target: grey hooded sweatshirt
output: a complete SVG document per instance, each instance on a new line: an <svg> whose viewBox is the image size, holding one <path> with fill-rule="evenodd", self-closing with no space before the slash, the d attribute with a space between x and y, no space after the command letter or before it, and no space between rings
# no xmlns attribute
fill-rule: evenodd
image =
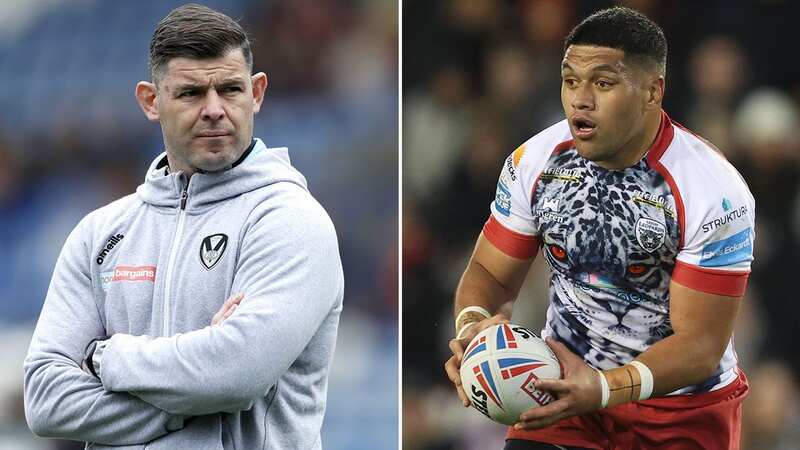
<svg viewBox="0 0 800 450"><path fill-rule="evenodd" d="M49 290L24 363L24 392L26 419L37 435L87 441L87 448L162 449L321 449L320 430L325 409L328 372L332 358L343 295L343 275L334 227L324 209L310 195L303 176L290 165L286 148L269 149L257 138L244 158L227 171L195 174L188 180L182 172L167 173L165 153L155 159L138 191L87 215L68 237L57 263ZM91 339L110 335L100 357L99 380L79 367ZM231 295L241 292L245 297L233 315L221 324L210 326L212 316Z"/></svg>

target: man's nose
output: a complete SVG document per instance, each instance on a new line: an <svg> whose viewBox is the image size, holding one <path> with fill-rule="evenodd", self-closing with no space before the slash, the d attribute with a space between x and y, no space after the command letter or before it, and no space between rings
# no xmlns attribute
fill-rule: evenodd
<svg viewBox="0 0 800 450"><path fill-rule="evenodd" d="M575 90L572 100L572 107L576 110L594 110L595 106L594 96L593 93L589 87L580 87Z"/></svg>
<svg viewBox="0 0 800 450"><path fill-rule="evenodd" d="M225 109L224 111L222 100L214 89L210 89L206 97L206 101L202 111L202 117L204 120L215 121L221 120L225 115Z"/></svg>

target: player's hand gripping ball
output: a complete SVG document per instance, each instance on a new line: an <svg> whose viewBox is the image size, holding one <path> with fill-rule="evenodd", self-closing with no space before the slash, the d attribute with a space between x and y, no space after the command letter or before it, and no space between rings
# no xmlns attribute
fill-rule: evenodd
<svg viewBox="0 0 800 450"><path fill-rule="evenodd" d="M555 355L542 339L525 327L511 324L500 324L488 328L477 334L467 347L461 362L460 373L463 388L473 407L492 420L507 425L512 425L518 421L520 414L528 409L542 406L554 400L550 394L534 388L534 381L540 378L562 378L561 367Z"/></svg>

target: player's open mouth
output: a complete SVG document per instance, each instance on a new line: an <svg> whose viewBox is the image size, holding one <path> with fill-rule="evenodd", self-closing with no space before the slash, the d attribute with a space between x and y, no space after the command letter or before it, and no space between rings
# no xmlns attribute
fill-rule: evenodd
<svg viewBox="0 0 800 450"><path fill-rule="evenodd" d="M588 139L592 137L595 133L596 129L596 125L591 120L581 117L574 117L571 122L573 127L573 131L576 138L581 139Z"/></svg>

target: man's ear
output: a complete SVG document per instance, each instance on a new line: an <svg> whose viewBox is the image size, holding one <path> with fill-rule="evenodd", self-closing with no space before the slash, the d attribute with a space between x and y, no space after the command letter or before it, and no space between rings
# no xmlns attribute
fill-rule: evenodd
<svg viewBox="0 0 800 450"><path fill-rule="evenodd" d="M665 80L663 76L658 76L650 81L648 88L648 92L647 105L648 109L656 108L660 110L662 107L662 102L664 97L665 85Z"/></svg>
<svg viewBox="0 0 800 450"><path fill-rule="evenodd" d="M252 81L253 98L254 106L254 113L259 112L261 104L262 104L268 83L267 74L260 72L255 74L251 77Z"/></svg>
<svg viewBox="0 0 800 450"><path fill-rule="evenodd" d="M157 89L155 84L141 80L136 86L135 91L135 96L147 119L153 122L158 122L160 118L156 101L157 95Z"/></svg>

